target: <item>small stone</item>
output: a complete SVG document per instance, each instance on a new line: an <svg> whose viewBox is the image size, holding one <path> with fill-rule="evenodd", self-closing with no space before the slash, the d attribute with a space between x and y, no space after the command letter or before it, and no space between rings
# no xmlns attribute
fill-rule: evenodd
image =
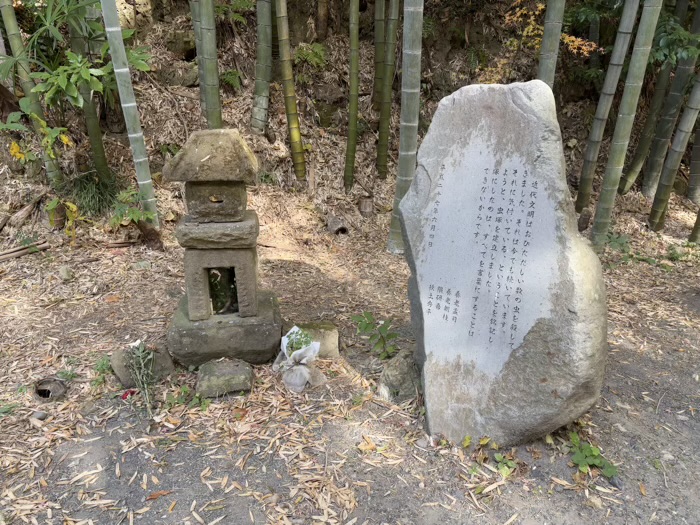
<svg viewBox="0 0 700 525"><path fill-rule="evenodd" d="M416 396L417 391L420 387L420 376L414 360L413 353L411 350L403 349L385 364L384 369L380 377L378 391L380 397L389 401L400 403Z"/></svg>
<svg viewBox="0 0 700 525"><path fill-rule="evenodd" d="M416 441L416 446L420 448L424 448L424 449L428 447L428 440L425 438L421 438Z"/></svg>
<svg viewBox="0 0 700 525"><path fill-rule="evenodd" d="M301 329L307 332L311 337L312 341L320 343L320 348L318 356L319 359L334 359L339 357L339 333L337 327L332 323L328 321L314 321L296 325Z"/></svg>
<svg viewBox="0 0 700 525"><path fill-rule="evenodd" d="M119 348L113 352L110 361L112 369L122 385L126 388L133 388L137 386L128 365L128 360L131 352L131 348ZM173 373L175 369L171 356L164 348L157 347L153 350L154 354L154 358L152 362L153 369L152 370L154 379L157 381Z"/></svg>
<svg viewBox="0 0 700 525"><path fill-rule="evenodd" d="M250 391L252 387L253 377L253 371L251 366L247 363L239 359L233 359L223 358L215 361L208 361L199 368L196 391L201 397L214 398L232 392Z"/></svg>
<svg viewBox="0 0 700 525"><path fill-rule="evenodd" d="M45 420L48 416L48 413L43 411L34 411L31 415L30 417L38 420L41 421Z"/></svg>
<svg viewBox="0 0 700 525"><path fill-rule="evenodd" d="M151 268L151 261L147 261L143 260L145 261L140 261L133 263L131 267L135 270L137 271L141 271L150 270Z"/></svg>
<svg viewBox="0 0 700 525"><path fill-rule="evenodd" d="M668 462L676 460L675 459L675 457L667 451L662 451L661 459Z"/></svg>
<svg viewBox="0 0 700 525"><path fill-rule="evenodd" d="M68 266L66 265L62 265L64 266L59 267L58 273L59 277L63 282L67 282L72 280L74 277L74 273L72 269Z"/></svg>

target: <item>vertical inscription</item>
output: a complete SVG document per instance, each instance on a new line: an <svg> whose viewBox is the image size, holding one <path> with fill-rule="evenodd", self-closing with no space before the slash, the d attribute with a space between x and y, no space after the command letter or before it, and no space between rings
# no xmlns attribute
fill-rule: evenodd
<svg viewBox="0 0 700 525"><path fill-rule="evenodd" d="M521 165L483 167L478 178L466 173L465 178L479 181L476 216L468 231L469 243L473 248L473 258L467 266L475 269L477 275L467 276L470 283L467 293L468 338L486 339L489 346L497 345L512 349L522 341L521 310L523 301L525 276L530 256L529 251L537 208L538 184ZM440 282L433 277L423 298L424 311L429 317L456 324L460 319L462 292L454 283ZM429 210L427 232L424 242L423 262L439 260L441 253L432 253L442 235L462 235L451 229L455 226L440 220L445 164L440 169L435 200Z"/></svg>

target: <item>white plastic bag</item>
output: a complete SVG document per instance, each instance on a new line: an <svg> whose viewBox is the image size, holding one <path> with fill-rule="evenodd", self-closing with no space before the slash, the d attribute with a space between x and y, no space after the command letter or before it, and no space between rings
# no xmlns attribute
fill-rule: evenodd
<svg viewBox="0 0 700 525"><path fill-rule="evenodd" d="M292 391L297 393L302 392L308 383L314 386L323 382L325 378L312 364L316 359L320 350L320 342L311 342L309 345L294 351L290 354L288 349L290 337L302 330L295 325L281 340L281 350L273 364L273 371L282 373L282 378L286 386Z"/></svg>

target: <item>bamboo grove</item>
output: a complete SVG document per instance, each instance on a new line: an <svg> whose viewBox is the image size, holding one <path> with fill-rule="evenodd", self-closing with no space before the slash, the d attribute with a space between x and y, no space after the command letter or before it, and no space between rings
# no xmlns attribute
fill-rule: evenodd
<svg viewBox="0 0 700 525"><path fill-rule="evenodd" d="M590 234L593 245L601 249L608 241L616 197L637 186L652 205L648 226L655 231L661 230L677 177L686 156L690 174L686 197L700 205L700 130L697 124L700 98L697 63L700 52L700 8L697 1L629 0L547 1L539 20L538 69L531 74L549 85L556 94L562 77L560 49L575 9L588 8L591 40L597 42L601 37L601 12L617 25L610 51L591 56L591 64L602 72L598 101L585 144L575 203L577 213L589 212L594 217ZM49 5L58 6L47 24L27 39L18 26L12 1L0 0L0 11L11 56L0 62L0 78L16 78L24 94L23 111L43 145L43 165L52 186L60 189L64 178L57 161L60 133L47 126L46 112L59 92L81 112L89 137L96 184L109 189L115 179L106 157L96 109L97 98L106 96L103 76L113 74L129 137L141 205L156 226L158 221L148 158L131 80L132 69L141 69L125 46L115 0L76 3L65 0L53 0ZM346 192L351 192L356 182L356 156L363 95L377 118L374 179L386 179L394 166L391 149L392 137L398 134L396 182L387 249L394 254L404 251L397 206L411 184L416 166L422 87L422 49L428 30L424 25L424 0L374 0L369 20L373 23L372 90L367 94L360 91L361 0L348 0L345 15L349 50L347 61L347 141L343 174L337 174ZM287 137L295 180L305 181L307 150L295 83L295 52L291 38L288 0L257 0L254 5L256 26L254 91L249 121L252 132L267 134L270 115L270 90L274 81L282 88ZM209 129L226 126L222 113L217 32L217 10L221 6L214 0L188 0L196 54L201 114ZM51 27L64 28L69 36L69 63L81 68L74 81L56 80L61 73L28 61L39 34L52 36ZM329 1L321 0L316 3L318 23L314 37L323 40L329 32ZM392 91L396 80L401 80L399 130L392 129L391 111L398 96ZM110 59L99 64L100 46L106 42ZM653 84L653 95L648 103L640 104L646 87ZM700 226L696 225L690 238L697 243ZM362 185L371 198L373 191ZM594 191L600 178L600 191Z"/></svg>

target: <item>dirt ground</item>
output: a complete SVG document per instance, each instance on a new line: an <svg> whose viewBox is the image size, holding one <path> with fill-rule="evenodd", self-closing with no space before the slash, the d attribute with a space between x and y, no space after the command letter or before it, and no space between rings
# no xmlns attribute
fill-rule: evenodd
<svg viewBox="0 0 700 525"><path fill-rule="evenodd" d="M260 214L260 284L278 294L283 317L290 322L330 320L340 328L342 359L320 364L328 383L299 395L289 393L268 365L256 366L252 393L214 400L207 408L193 399L195 373L181 368L154 388L154 418L148 418L141 393L128 396L104 365L104 357L136 340L163 346L167 325L184 290L183 251L173 238L175 223L183 211L179 186L156 185L166 251L152 251L143 246L110 247L124 232L106 233L102 222L80 224L74 246L63 232L49 229L44 213L36 212L19 228L6 227L0 235L0 250L17 246L27 239L47 239L50 249L0 263L0 524L258 524L429 525L433 524L536 525L699 523L700 453L700 249L685 244L698 209L681 199L673 199L663 235L648 232L644 225L649 206L637 192L618 199L613 241L602 258L608 293L610 350L605 383L599 403L581 420L547 438L508 451L518 468L505 479L498 473L493 449L474 443L467 449L425 435L420 396L396 406L376 397L376 384L384 363L371 354L366 341L357 336L350 316L366 311L395 322L402 349L413 346L406 287L408 269L402 258L385 253L393 193L393 179L373 183L376 216L365 220L356 210L361 186L346 196L341 181L345 147L344 130L314 127L313 102L307 89L299 93L310 188L294 187L288 151L280 85L272 85L271 139L245 133L250 112L253 39L238 34L221 52L222 68L236 64L249 74L242 92L223 96L224 118L228 126L241 128L263 164L263 183L249 191L249 205ZM154 175L171 149L200 127L197 89L159 86L152 76L138 76L136 88ZM570 180L574 180L587 132L586 118L595 106L579 101L562 107L560 115ZM576 474L568 444L572 430L598 447L620 471L615 478ZM16 210L44 187L31 176L21 176L0 165L0 211ZM329 85L346 84L347 43L335 37L328 45L328 67L316 81ZM370 119L358 145L357 176L362 184L370 187L375 138ZM36 380L58 376L68 381L65 398L47 404L32 394ZM126 137L109 134L107 143L110 160L126 178L132 174ZM175 60L161 44L164 28L156 24L149 34L154 63L191 67ZM371 48L363 41L361 93L371 93ZM345 218L349 234L333 235L324 228L329 214ZM369 97L361 98L361 114L371 116ZM435 101L426 101L423 117L428 118ZM79 148L86 148L84 137L72 136ZM394 108L392 129L398 128L398 106Z"/></svg>

